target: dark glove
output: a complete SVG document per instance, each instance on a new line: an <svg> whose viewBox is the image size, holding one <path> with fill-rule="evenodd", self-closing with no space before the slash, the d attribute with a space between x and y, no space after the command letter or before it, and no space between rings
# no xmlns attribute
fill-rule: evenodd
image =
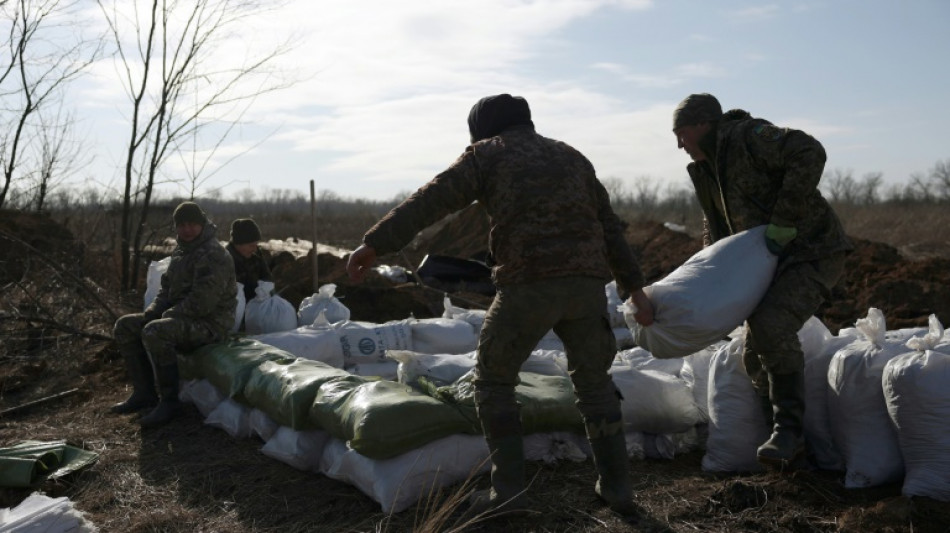
<svg viewBox="0 0 950 533"><path fill-rule="evenodd" d="M765 233L765 239L768 250L775 255L780 255L789 242L795 239L797 235L797 228L789 226L780 226L773 224L769 224Z"/></svg>

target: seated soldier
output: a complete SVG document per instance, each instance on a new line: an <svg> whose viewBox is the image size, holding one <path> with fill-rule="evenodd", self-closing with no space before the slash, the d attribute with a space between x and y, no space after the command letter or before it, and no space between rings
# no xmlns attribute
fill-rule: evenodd
<svg viewBox="0 0 950 533"><path fill-rule="evenodd" d="M117 346L124 359L134 390L127 400L112 407L114 413L130 413L155 406L153 410L139 420L143 428L165 424L180 412L178 396L179 382L177 359L178 351L190 351L225 339L233 325L236 306L236 282L232 260L216 237L216 227L195 202L183 202L172 213L177 235L177 242L166 271L162 276L160 289L155 299L144 312L125 315L117 320L114 331Z"/></svg>
<svg viewBox="0 0 950 533"><path fill-rule="evenodd" d="M234 220L231 225L230 240L226 247L233 260L237 282L243 284L245 296L248 301L254 298L256 289L259 281L271 281L271 273L263 254L258 244L261 239L261 233L257 224L250 218Z"/></svg>

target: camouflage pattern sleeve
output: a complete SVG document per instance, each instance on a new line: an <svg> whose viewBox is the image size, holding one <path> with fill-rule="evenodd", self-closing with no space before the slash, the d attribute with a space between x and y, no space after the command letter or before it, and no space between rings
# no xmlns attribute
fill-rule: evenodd
<svg viewBox="0 0 950 533"><path fill-rule="evenodd" d="M781 128L765 123L756 125L748 130L746 141L750 154L758 160L757 164L773 173L782 173L781 186L776 196L776 201L772 209L770 222L780 226L793 226L808 215L809 198L817 188L823 173L826 157L825 149L817 140L802 131L786 128Z"/></svg>
<svg viewBox="0 0 950 533"><path fill-rule="evenodd" d="M164 272L160 278L160 287L156 296L150 305L146 309L144 313L150 319L155 319L160 318L162 314L172 306L171 302L169 298L169 282L167 274Z"/></svg>
<svg viewBox="0 0 950 533"><path fill-rule="evenodd" d="M236 291L236 284L233 263L230 254L216 241L206 243L206 249L193 251L201 255L195 258L190 289L169 311L174 315L196 319L210 317L219 311L222 295L230 295L234 298Z"/></svg>
<svg viewBox="0 0 950 533"><path fill-rule="evenodd" d="M379 221L364 235L363 242L375 249L377 255L382 255L400 250L414 238L417 233L446 216L467 206L477 199L479 188L479 171L476 157L470 146L450 167L438 175L393 209Z"/></svg>
<svg viewBox="0 0 950 533"><path fill-rule="evenodd" d="M598 206L598 217L603 228L607 254L608 266L622 293L629 294L643 287L645 282L640 266L624 236L626 225L615 213L610 205L609 195L601 182L597 181L595 189Z"/></svg>

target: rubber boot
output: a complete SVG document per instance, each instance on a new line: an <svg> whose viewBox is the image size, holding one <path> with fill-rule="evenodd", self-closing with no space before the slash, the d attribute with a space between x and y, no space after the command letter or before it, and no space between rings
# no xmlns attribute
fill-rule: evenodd
<svg viewBox="0 0 950 533"><path fill-rule="evenodd" d="M139 422L143 428L151 428L163 425L179 415L181 408L181 404L178 398L179 394L179 376L177 364L157 366L156 375L158 379L160 395L160 402L150 413L142 417Z"/></svg>
<svg viewBox="0 0 950 533"><path fill-rule="evenodd" d="M607 418L586 420L588 438L593 454L594 463L598 473L598 479L595 485L595 493L609 505L610 509L626 518L634 518L639 515L639 510L632 500L632 489L629 474L629 458L627 453L625 437L622 431L622 420L619 416Z"/></svg>
<svg viewBox="0 0 950 533"><path fill-rule="evenodd" d="M136 412L142 409L155 406L158 402L158 396L155 389L154 374L151 364L146 354L142 353L125 353L124 358L127 372L133 387L133 392L125 401L114 405L110 409L111 413L124 414Z"/></svg>
<svg viewBox="0 0 950 533"><path fill-rule="evenodd" d="M803 435L803 418L805 406L804 395L804 372L796 372L787 374L769 374L769 385L770 399L773 406L774 422L772 435L757 451L757 460L764 465L785 470L803 457L805 449Z"/></svg>
<svg viewBox="0 0 950 533"><path fill-rule="evenodd" d="M770 430L774 427L774 414L772 402L768 395L759 395L758 397L763 414L765 419L766 427Z"/></svg>
<svg viewBox="0 0 950 533"><path fill-rule="evenodd" d="M491 488L474 492L469 499L469 508L466 514L473 515L519 512L524 511L527 507L523 442L521 435L515 435L494 439L486 439L491 455Z"/></svg>
<svg viewBox="0 0 950 533"><path fill-rule="evenodd" d="M490 392L476 391L476 408L490 453L491 469L491 489L476 491L469 499L469 507L465 514L470 516L523 511L527 506L522 428L519 408L512 391Z"/></svg>

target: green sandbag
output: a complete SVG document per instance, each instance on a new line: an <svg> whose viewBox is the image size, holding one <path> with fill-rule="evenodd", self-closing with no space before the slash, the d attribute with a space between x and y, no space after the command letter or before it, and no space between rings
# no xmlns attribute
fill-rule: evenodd
<svg viewBox="0 0 950 533"><path fill-rule="evenodd" d="M252 371L265 361L275 361L287 363L293 362L297 358L290 353L253 339L241 338L232 338L225 342L207 345L178 357L180 375L182 379L207 379L221 392L236 401L248 404L244 396L244 389Z"/></svg>
<svg viewBox="0 0 950 533"><path fill-rule="evenodd" d="M75 446L69 445L63 440L45 442L28 440L12 446L0 448L0 486L22 488L36 485L47 479L56 479L90 466L98 460L99 454Z"/></svg>
<svg viewBox="0 0 950 533"><path fill-rule="evenodd" d="M323 384L336 379L348 379L354 377L349 372L318 361L300 358L288 363L280 361L266 361L252 370L244 390L244 395L249 404L259 409L280 425L289 427L295 430L307 430L320 429L311 419L310 410L319 389Z"/></svg>
<svg viewBox="0 0 950 533"><path fill-rule="evenodd" d="M521 405L520 414L524 434L558 431L584 432L583 420L576 406L572 383L569 377L561 376L552 376L523 372L519 376L520 382L515 389L516 401ZM473 375L471 371L451 385L440 387L436 387L421 377L419 381L420 387L428 394L447 403L452 404L474 417L475 413Z"/></svg>
<svg viewBox="0 0 950 533"><path fill-rule="evenodd" d="M336 380L325 383L320 389L311 409L311 416L317 424L335 437L346 440L351 448L370 459L386 459L405 453L437 439L460 433L480 434L480 427L473 416L468 417L455 407L421 393L406 385L391 381L368 381L361 383L354 380Z"/></svg>

